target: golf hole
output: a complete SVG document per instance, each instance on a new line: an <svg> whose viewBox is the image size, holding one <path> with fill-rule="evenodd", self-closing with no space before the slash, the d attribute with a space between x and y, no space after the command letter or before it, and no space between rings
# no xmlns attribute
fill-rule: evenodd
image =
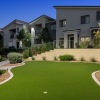
<svg viewBox="0 0 100 100"><path fill-rule="evenodd" d="M47 94L47 91L44 91L43 94Z"/></svg>

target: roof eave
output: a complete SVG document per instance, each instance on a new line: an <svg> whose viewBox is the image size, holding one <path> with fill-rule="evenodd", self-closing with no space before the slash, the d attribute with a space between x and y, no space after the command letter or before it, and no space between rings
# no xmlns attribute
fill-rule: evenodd
<svg viewBox="0 0 100 100"><path fill-rule="evenodd" d="M60 8L100 8L100 6L52 6L57 9Z"/></svg>

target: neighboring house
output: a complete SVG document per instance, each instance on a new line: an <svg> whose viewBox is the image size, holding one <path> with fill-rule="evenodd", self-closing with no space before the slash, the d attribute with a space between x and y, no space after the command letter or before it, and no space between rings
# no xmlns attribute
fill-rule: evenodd
<svg viewBox="0 0 100 100"><path fill-rule="evenodd" d="M56 20L48 16L44 15L41 16L37 18L31 22L30 23L19 20L15 20L10 23L1 30L3 30L4 40L4 47L8 48L13 46L14 47L18 49L18 48L22 48L22 42L17 39L17 35L19 34L20 30L24 29L23 28L29 31L30 32L32 37L31 38L31 43L32 45L37 44L41 44L41 40L39 38L35 38L40 34L42 28L48 27L49 32L52 39L52 40L56 40Z"/></svg>
<svg viewBox="0 0 100 100"><path fill-rule="evenodd" d="M3 37L3 31L0 27L0 33Z"/></svg>
<svg viewBox="0 0 100 100"><path fill-rule="evenodd" d="M3 46L3 32L1 28L0 29L0 46Z"/></svg>
<svg viewBox="0 0 100 100"><path fill-rule="evenodd" d="M55 8L57 12L55 13L57 14L56 17L57 18L56 21L56 45L59 49L59 44L60 44L66 48L76 48L76 44L80 44L82 42L89 41L91 46L92 44L93 46L93 41L94 37L93 32L98 29L98 24L100 21L100 6L54 6L54 8Z"/></svg>
<svg viewBox="0 0 100 100"><path fill-rule="evenodd" d="M56 20L48 16L44 15L41 16L37 18L31 22L29 24L29 29L31 32L31 38L32 38L31 42L32 46L34 44L40 44L41 42L41 41L38 37L41 32L41 29L47 27L49 31L51 37L53 41L56 40Z"/></svg>
<svg viewBox="0 0 100 100"><path fill-rule="evenodd" d="M9 48L7 47L12 47L12 46L16 48L22 48L22 42L17 39L17 35L19 34L20 30L22 30L24 27L26 29L28 25L28 22L26 22L19 20L15 20L13 21L3 28L4 44L4 47Z"/></svg>

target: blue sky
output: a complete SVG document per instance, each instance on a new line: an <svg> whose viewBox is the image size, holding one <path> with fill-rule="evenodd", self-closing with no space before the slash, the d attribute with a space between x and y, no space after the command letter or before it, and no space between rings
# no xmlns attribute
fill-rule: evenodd
<svg viewBox="0 0 100 100"><path fill-rule="evenodd" d="M0 0L0 28L4 27L6 25L15 19L17 19L29 22L38 17L42 15L43 14L45 14L54 18L56 18L56 10L52 7L55 5L80 5L78 6L83 5L98 5L99 7L100 3L100 0Z"/></svg>

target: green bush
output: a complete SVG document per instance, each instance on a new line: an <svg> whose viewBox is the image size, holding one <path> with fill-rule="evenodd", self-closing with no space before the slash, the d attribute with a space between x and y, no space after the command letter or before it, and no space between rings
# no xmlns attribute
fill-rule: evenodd
<svg viewBox="0 0 100 100"><path fill-rule="evenodd" d="M46 61L46 57L44 57L46 56L42 57L43 61Z"/></svg>
<svg viewBox="0 0 100 100"><path fill-rule="evenodd" d="M33 56L32 51L31 47L30 49L29 47L29 57L32 57Z"/></svg>
<svg viewBox="0 0 100 100"><path fill-rule="evenodd" d="M37 51L36 53L37 47L32 47L32 53L33 55L37 55Z"/></svg>
<svg viewBox="0 0 100 100"><path fill-rule="evenodd" d="M44 53L46 49L44 45L41 45L40 47L41 53Z"/></svg>
<svg viewBox="0 0 100 100"><path fill-rule="evenodd" d="M53 50L53 43L47 43L45 44L46 50L47 51Z"/></svg>
<svg viewBox="0 0 100 100"><path fill-rule="evenodd" d="M16 53L12 52L14 53L9 53L7 56L11 64L20 63L22 62L23 58L22 54L18 53Z"/></svg>
<svg viewBox="0 0 100 100"><path fill-rule="evenodd" d="M0 54L0 63L2 60L2 56Z"/></svg>
<svg viewBox="0 0 100 100"><path fill-rule="evenodd" d="M80 61L85 61L84 57L82 57L81 56Z"/></svg>
<svg viewBox="0 0 100 100"><path fill-rule="evenodd" d="M94 39L94 47L96 48L100 48L100 39Z"/></svg>
<svg viewBox="0 0 100 100"><path fill-rule="evenodd" d="M0 70L0 74L1 76L4 72L5 74L5 70Z"/></svg>
<svg viewBox="0 0 100 100"><path fill-rule="evenodd" d="M85 41L80 43L80 48L87 48L90 44L90 42L89 41Z"/></svg>
<svg viewBox="0 0 100 100"><path fill-rule="evenodd" d="M29 57L29 50L27 48L23 53L23 58L26 59Z"/></svg>
<svg viewBox="0 0 100 100"><path fill-rule="evenodd" d="M62 55L60 56L59 57L60 61L70 61L74 60L74 56L72 55Z"/></svg>
<svg viewBox="0 0 100 100"><path fill-rule="evenodd" d="M91 57L90 60L92 62L96 62L96 59L93 57Z"/></svg>
<svg viewBox="0 0 100 100"><path fill-rule="evenodd" d="M55 55L54 60L55 61L59 60L58 59Z"/></svg>
<svg viewBox="0 0 100 100"><path fill-rule="evenodd" d="M34 56L33 58L32 56L32 60L35 60Z"/></svg>

